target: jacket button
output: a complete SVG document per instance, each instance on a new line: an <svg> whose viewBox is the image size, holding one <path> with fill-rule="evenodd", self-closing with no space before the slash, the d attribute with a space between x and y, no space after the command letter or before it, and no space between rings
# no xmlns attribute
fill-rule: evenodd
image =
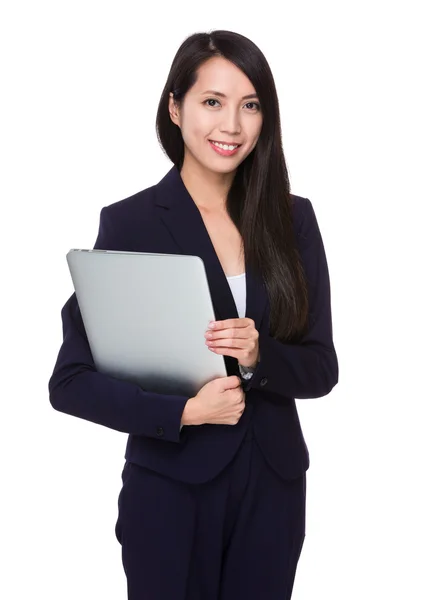
<svg viewBox="0 0 424 600"><path fill-rule="evenodd" d="M261 379L260 384L261 386L265 386L267 384L268 380L265 376L264 378Z"/></svg>
<svg viewBox="0 0 424 600"><path fill-rule="evenodd" d="M161 427L157 427L156 432L157 435L161 437L162 436L164 435L164 429Z"/></svg>

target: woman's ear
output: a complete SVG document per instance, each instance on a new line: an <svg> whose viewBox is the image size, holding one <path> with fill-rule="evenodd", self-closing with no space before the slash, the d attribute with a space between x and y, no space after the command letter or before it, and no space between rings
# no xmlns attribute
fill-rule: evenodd
<svg viewBox="0 0 424 600"><path fill-rule="evenodd" d="M177 104L174 99L174 96L172 92L170 92L169 97L169 111L170 117L173 123L180 127L179 109L178 108Z"/></svg>

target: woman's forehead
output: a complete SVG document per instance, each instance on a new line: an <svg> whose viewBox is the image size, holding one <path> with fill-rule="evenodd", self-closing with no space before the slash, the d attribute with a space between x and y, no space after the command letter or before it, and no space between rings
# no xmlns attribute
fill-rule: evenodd
<svg viewBox="0 0 424 600"><path fill-rule="evenodd" d="M211 91L218 92L226 96L241 96L255 94L255 90L252 84L246 75L235 65L229 61L220 57L214 57L201 65L197 72L197 80L191 89L195 94L210 93Z"/></svg>

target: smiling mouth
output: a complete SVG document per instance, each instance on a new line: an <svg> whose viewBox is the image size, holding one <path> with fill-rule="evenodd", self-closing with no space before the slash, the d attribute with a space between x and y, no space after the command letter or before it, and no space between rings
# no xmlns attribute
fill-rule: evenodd
<svg viewBox="0 0 424 600"><path fill-rule="evenodd" d="M210 139L209 141L214 144L218 144L224 146L230 146L235 147L237 148L241 146L241 144L232 143L219 141L214 140Z"/></svg>

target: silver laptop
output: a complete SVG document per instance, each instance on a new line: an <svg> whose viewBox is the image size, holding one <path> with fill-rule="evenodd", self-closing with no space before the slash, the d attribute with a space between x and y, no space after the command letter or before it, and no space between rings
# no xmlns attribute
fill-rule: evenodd
<svg viewBox="0 0 424 600"><path fill-rule="evenodd" d="M203 261L197 256L97 250L84 250L72 249L66 256L90 347L96 367L99 371L115 377L136 383L146 390L159 393L194 396L203 385L215 378L227 376L224 357L211 352L205 344L204 334L210 320L216 320Z"/></svg>

